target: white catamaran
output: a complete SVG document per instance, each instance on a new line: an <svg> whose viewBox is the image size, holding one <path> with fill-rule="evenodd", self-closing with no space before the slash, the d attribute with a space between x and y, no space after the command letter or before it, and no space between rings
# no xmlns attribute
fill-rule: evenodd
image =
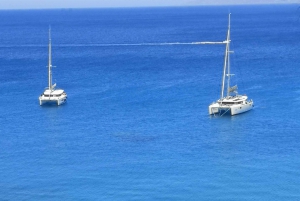
<svg viewBox="0 0 300 201"><path fill-rule="evenodd" d="M252 100L248 100L248 97L245 95L238 95L237 89L237 85L230 87L230 76L234 75L230 73L230 62L229 58L230 53L234 53L229 49L230 47L230 13L229 15L229 23L228 28L227 37L226 41L222 42L227 45L226 46L224 64L223 74L222 81L221 95L220 99L213 103L209 106L209 113L210 115L214 114L218 114L222 115L230 112L231 115L234 115L249 111L250 110L254 107L254 104ZM227 95L225 98L224 96L225 80L227 80Z"/></svg>
<svg viewBox="0 0 300 201"><path fill-rule="evenodd" d="M44 92L39 96L39 101L40 105L42 105L46 103L55 103L58 105L60 105L66 102L67 98L67 94L61 89L55 89L56 85L57 84L53 84L52 86L52 73L51 48L51 29L49 29L49 52L48 71L48 87L46 87Z"/></svg>

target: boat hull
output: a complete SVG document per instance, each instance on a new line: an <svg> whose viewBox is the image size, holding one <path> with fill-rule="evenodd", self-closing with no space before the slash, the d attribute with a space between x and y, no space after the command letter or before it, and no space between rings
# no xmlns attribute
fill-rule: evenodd
<svg viewBox="0 0 300 201"><path fill-rule="evenodd" d="M233 116L234 115L240 114L248 111L252 109L254 106L253 102L246 102L248 103L232 105L231 106L219 104L220 103L214 103L209 106L209 114L211 115L218 114L223 115L227 113Z"/></svg>
<svg viewBox="0 0 300 201"><path fill-rule="evenodd" d="M246 112L252 109L253 107L253 103L248 103L250 104L235 105L231 107L231 115L235 115Z"/></svg>
<svg viewBox="0 0 300 201"><path fill-rule="evenodd" d="M50 98L52 99L40 97L39 100L39 102L41 106L45 104L54 104L58 105L58 106L63 104L67 101L67 97L57 98Z"/></svg>

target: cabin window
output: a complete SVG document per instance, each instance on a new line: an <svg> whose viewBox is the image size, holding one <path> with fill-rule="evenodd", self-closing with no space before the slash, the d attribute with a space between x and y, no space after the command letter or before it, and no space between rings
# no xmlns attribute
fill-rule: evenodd
<svg viewBox="0 0 300 201"><path fill-rule="evenodd" d="M232 102L221 102L224 104L231 105L235 103Z"/></svg>

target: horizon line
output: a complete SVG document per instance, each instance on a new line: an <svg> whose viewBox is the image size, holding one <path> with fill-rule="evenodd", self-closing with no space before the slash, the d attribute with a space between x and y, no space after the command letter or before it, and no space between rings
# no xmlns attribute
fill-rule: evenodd
<svg viewBox="0 0 300 201"><path fill-rule="evenodd" d="M279 5L300 5L297 3L290 3L282 2L284 3L278 2L280 3L244 3L238 4L240 3L234 4L231 3L227 4L209 4L189 5L180 5L160 6L122 6L118 7L113 6L95 7L63 7L35 8L1 8L0 11L17 10L63 10L82 9L118 9L125 8L123 9L138 8L160 8L177 7L175 8L184 7L202 7L209 6L213 7L224 6L254 6Z"/></svg>

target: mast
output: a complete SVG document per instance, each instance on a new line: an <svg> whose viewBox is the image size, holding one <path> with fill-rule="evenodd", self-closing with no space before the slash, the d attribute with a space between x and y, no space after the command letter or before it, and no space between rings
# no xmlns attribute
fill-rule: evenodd
<svg viewBox="0 0 300 201"><path fill-rule="evenodd" d="M49 27L49 45L48 49L49 47L49 51L48 66L48 89L52 91L52 72L51 70L52 66L51 55L52 57L51 52L51 27Z"/></svg>
<svg viewBox="0 0 300 201"><path fill-rule="evenodd" d="M227 96L231 95L230 94L229 90L230 88L230 80L231 76L230 71L230 52L231 54L230 47L230 15L229 13L229 18L228 33L227 40L228 42L227 47L228 45L227 49L228 53L227 54L227 77L228 75L227 82Z"/></svg>
<svg viewBox="0 0 300 201"><path fill-rule="evenodd" d="M220 99L222 99L224 96L225 78L226 74L227 62L228 64L228 76L230 76L229 71L230 70L229 67L229 55L230 51L229 53L230 36L230 17L231 13L229 13L229 22L228 27L227 38L225 42L226 42L226 46L224 62L223 74L222 81L221 95ZM229 87L229 82L230 80L228 77L228 85ZM227 92L227 97L229 93L230 92Z"/></svg>

